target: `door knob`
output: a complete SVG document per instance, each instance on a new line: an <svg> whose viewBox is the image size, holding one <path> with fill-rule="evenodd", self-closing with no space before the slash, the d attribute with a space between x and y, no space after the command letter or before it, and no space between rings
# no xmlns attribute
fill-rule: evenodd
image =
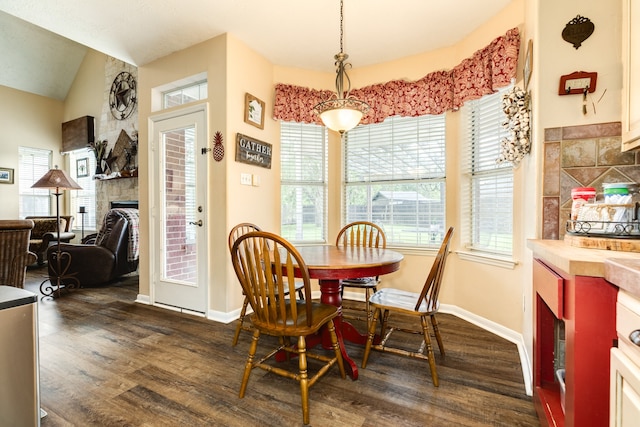
<svg viewBox="0 0 640 427"><path fill-rule="evenodd" d="M201 220L200 220L196 222L189 222L190 225L196 225L200 227L204 226L203 225L203 221Z"/></svg>

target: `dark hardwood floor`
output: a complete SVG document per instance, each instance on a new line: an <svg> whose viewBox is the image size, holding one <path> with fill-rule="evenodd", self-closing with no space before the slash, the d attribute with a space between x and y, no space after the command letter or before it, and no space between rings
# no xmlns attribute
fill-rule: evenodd
<svg viewBox="0 0 640 427"><path fill-rule="evenodd" d="M48 413L41 426L297 426L302 424L299 388L295 381L254 369L244 399L237 398L250 337L249 333L242 333L237 347L230 346L235 324L225 325L201 318L135 303L138 277L133 276L104 287L75 290L57 299L39 299L39 313L41 406ZM454 316L441 314L439 319L446 352L445 359L436 351L440 387L433 387L427 361L372 351L367 369L360 369L359 380L342 379L335 367L310 389L311 426L539 426L531 396L526 396L517 350L515 345ZM29 270L25 288L37 293L45 269ZM347 344L348 351L360 367L363 351L360 346ZM274 342L271 337L262 337L259 343ZM353 322L363 330L363 322Z"/></svg>

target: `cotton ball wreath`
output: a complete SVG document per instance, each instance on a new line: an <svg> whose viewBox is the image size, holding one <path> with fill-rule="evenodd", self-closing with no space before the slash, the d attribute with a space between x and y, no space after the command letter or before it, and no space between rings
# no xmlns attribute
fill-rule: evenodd
<svg viewBox="0 0 640 427"><path fill-rule="evenodd" d="M515 168L526 154L530 153L530 125L529 96L525 91L515 85L511 90L503 95L502 104L503 110L506 116L501 125L508 130L509 136L502 139L501 144L500 157L495 161L498 163L511 162Z"/></svg>

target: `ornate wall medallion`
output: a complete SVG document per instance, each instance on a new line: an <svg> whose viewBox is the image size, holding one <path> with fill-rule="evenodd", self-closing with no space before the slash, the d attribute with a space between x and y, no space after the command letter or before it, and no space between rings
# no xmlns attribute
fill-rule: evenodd
<svg viewBox="0 0 640 427"><path fill-rule="evenodd" d="M110 89L109 100L110 109L114 117L119 120L123 120L129 117L135 109L137 102L137 87L135 78L129 72L121 72L115 78Z"/></svg>
<svg viewBox="0 0 640 427"><path fill-rule="evenodd" d="M594 32L595 26L588 18L578 15L568 23L566 25L562 32L562 38L573 45L576 50L580 47L582 42L586 40Z"/></svg>

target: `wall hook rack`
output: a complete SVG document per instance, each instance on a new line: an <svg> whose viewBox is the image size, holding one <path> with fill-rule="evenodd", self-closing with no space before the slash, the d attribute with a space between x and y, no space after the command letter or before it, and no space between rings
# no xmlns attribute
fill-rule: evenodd
<svg viewBox="0 0 640 427"><path fill-rule="evenodd" d="M591 72L577 71L570 74L561 76L559 86L558 95L583 94L587 91L592 94L596 90L597 72Z"/></svg>

